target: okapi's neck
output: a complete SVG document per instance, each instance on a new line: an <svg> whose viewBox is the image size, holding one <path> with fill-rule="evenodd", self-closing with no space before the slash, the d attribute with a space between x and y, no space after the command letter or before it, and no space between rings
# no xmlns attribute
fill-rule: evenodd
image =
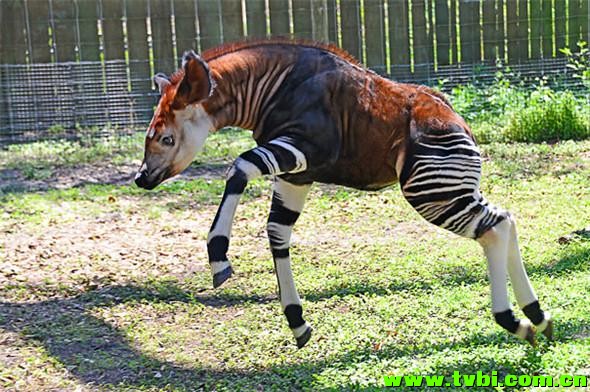
<svg viewBox="0 0 590 392"><path fill-rule="evenodd" d="M266 117L274 106L273 97L293 67L292 55L282 56L266 56L260 51L244 51L228 54L209 62L211 74L216 84L213 94L203 105L205 109L213 119L216 129L231 126L252 130L255 138L259 135Z"/></svg>

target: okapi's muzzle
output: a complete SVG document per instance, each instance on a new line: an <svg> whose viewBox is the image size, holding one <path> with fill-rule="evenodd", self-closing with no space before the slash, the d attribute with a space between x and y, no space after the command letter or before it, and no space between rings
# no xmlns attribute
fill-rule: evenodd
<svg viewBox="0 0 590 392"><path fill-rule="evenodd" d="M165 169L161 170L150 171L147 166L148 165L143 164L139 171L136 173L135 180L136 185L141 188L148 190L152 190L157 186L163 181L169 177L169 170Z"/></svg>

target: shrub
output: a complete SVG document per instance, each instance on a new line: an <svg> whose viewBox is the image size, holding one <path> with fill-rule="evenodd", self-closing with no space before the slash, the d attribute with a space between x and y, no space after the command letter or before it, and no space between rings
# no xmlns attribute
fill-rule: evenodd
<svg viewBox="0 0 590 392"><path fill-rule="evenodd" d="M581 107L577 98L570 92L565 91L555 92L543 86L534 91L522 109L513 111L509 114L508 123L502 136L506 141L525 142L537 142L565 140L571 139L576 140L590 137L590 128L587 118L583 113L587 113L587 108Z"/></svg>

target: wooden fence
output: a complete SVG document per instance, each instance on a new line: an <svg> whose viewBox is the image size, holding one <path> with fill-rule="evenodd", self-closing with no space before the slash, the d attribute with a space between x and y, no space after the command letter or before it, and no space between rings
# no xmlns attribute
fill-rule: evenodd
<svg viewBox="0 0 590 392"><path fill-rule="evenodd" d="M61 122L64 127L91 125L107 123L131 126L145 123L154 101L150 77L155 71L172 72L178 65L178 59L184 50L192 48L198 51L244 37L288 36L325 40L337 43L377 72L399 80L423 81L460 75L472 75L474 67L481 73L485 66L492 67L498 59L507 64L541 70L554 63L561 55L559 48L574 47L578 40L589 41L589 0L122 0L0 0L0 88L0 130L39 130ZM28 123L26 114L18 116L18 110L36 110L40 101L53 98L57 106L45 105L48 116L41 113ZM99 113L93 123L82 116L85 102L96 106ZM56 88L55 83L67 84L76 81L69 88ZM51 111L60 113L58 120L52 120ZM92 97L88 101L83 98L86 93ZM38 96L47 89L45 97ZM67 98L68 94L81 96Z"/></svg>

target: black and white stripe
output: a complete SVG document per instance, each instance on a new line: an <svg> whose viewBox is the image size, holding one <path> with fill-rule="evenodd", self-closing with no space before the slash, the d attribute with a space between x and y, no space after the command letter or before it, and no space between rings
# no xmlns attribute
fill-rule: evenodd
<svg viewBox="0 0 590 392"><path fill-rule="evenodd" d="M461 236L478 239L482 245L488 261L488 272L491 284L492 302L492 310L496 322L511 333L534 344L535 340L535 332L528 319L517 319L511 308L506 285L508 274L512 282L517 300L528 318L548 337L552 337L552 327L550 316L542 311L538 305L537 298L528 279L519 253L514 221L507 212L499 209L492 205L480 194L479 187L481 172L481 159L479 151L470 135L460 130L448 132L429 131L422 133L410 142L400 180L403 194L416 211L428 221Z"/></svg>
<svg viewBox="0 0 590 392"><path fill-rule="evenodd" d="M311 185L297 185L291 184L281 179L275 179L271 210L267 225L267 231L276 272L279 290L279 295L282 308L299 347L303 347L311 336L311 327L303 320L301 301L296 289L290 265L291 261L289 252L290 242L293 226L297 220L303 207L306 196Z"/></svg>
<svg viewBox="0 0 590 392"><path fill-rule="evenodd" d="M424 134L414 141L409 151L408 158L400 177L403 194L412 206L429 222L462 236L476 238L507 217L507 213L489 204L479 192L479 186L481 171L481 157L477 147L469 135L463 132L443 134Z"/></svg>
<svg viewBox="0 0 590 392"><path fill-rule="evenodd" d="M304 170L308 164L305 156L293 143L289 137L282 137L277 140L242 153L236 160L228 172L224 194L208 236L207 244L209 259L213 275L213 283L216 288L230 277L233 271L227 256L232 225L237 206L248 182L253 179L262 175L279 175L285 173L293 173Z"/></svg>

